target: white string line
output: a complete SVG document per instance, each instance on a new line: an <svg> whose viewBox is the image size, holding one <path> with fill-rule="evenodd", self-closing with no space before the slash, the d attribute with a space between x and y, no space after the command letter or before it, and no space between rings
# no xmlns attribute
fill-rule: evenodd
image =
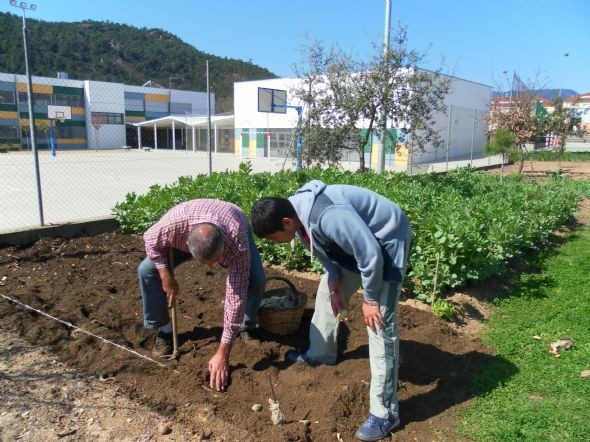
<svg viewBox="0 0 590 442"><path fill-rule="evenodd" d="M8 296L6 296L0 293L0 296L25 308L36 312L47 317L65 325L71 328L79 331L107 343L112 345L120 349L133 354L141 358L145 359L158 365L167 368L167 366L153 359L148 357L128 348L87 331L75 326L69 322L61 320L42 311L34 308Z"/></svg>

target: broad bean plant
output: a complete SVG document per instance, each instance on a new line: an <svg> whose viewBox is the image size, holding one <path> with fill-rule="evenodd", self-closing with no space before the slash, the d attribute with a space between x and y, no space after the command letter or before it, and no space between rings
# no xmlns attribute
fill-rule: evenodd
<svg viewBox="0 0 590 442"><path fill-rule="evenodd" d="M349 184L364 187L375 191L395 202L407 213L416 234L410 257L406 286L418 298L433 304L444 292L472 281L480 280L501 272L512 258L535 249L544 244L556 229L568 222L576 209L579 199L590 196L590 182L556 177L543 184L532 183L519 175L512 175L501 182L496 175L466 169L446 174L430 174L414 176L392 173L383 174L346 172L334 169L321 170L311 169L273 173L252 173L248 164L244 163L237 172L227 172L179 178L177 182L169 186L153 185L145 195L130 194L113 208L113 212L123 231L141 234L170 208L183 201L196 198L216 198L234 203L249 213L254 201L265 196L289 196L309 180L319 179L329 184ZM262 240L257 240L263 260L292 269L322 271L319 263L311 260L304 247L300 243L278 245Z"/></svg>

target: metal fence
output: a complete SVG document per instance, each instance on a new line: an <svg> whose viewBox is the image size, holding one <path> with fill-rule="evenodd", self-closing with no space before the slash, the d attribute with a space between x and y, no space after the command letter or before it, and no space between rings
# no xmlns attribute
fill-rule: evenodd
<svg viewBox="0 0 590 442"><path fill-rule="evenodd" d="M0 232L30 226L54 224L109 215L113 206L129 192L144 193L154 184L171 184L181 176L237 169L242 159L241 150L237 148L232 115L216 115L215 95L204 92L164 88L150 81L142 86L63 78L32 77L31 82L33 110L30 117L28 102L28 80L26 75L0 73ZM284 161L256 157L252 162L253 171L280 170ZM35 148L30 127L35 127Z"/></svg>
<svg viewBox="0 0 590 442"><path fill-rule="evenodd" d="M296 136L295 129L250 129L244 134L244 129L235 127L232 115L216 114L214 95L201 91L187 91L162 87L151 82L142 86L63 78L32 77L33 118L36 137L36 156L32 147L26 76L0 73L0 233L30 226L55 224L108 216L116 203L123 200L128 192L145 193L154 184L171 184L182 176L238 169L242 161L250 161L254 172L279 170L296 167L293 155ZM458 152L475 144L473 138L461 133L452 124L448 134L447 151ZM358 157L350 154L343 163L343 168L353 170L358 169ZM390 159L386 164L389 170L406 171L406 164L397 165ZM463 111L474 125L478 124L468 111ZM368 166L373 156L369 150L366 157ZM441 163L440 151L434 160ZM414 163L422 162L416 157Z"/></svg>

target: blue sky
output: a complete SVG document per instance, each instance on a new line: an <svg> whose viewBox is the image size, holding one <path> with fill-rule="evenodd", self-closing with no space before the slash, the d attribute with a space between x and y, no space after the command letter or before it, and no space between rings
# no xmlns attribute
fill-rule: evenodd
<svg viewBox="0 0 590 442"><path fill-rule="evenodd" d="M445 57L445 72L473 81L507 89L507 81L515 70L526 83L533 81L545 87L574 89L579 92L590 92L590 0L392 0L392 34L400 24L407 27L410 48L428 53L423 68L437 69ZM384 27L385 0L377 0L201 0L177 1L133 0L36 0L37 10L27 16L48 21L77 21L88 19L128 24L136 27L161 28L176 35L198 49L214 55L251 61L281 76L292 76L294 64L301 59L299 48L311 39L319 40L327 46L337 44L346 52L362 58L372 53L373 43L382 44ZM9 6L9 0L0 0L0 11L21 12Z"/></svg>

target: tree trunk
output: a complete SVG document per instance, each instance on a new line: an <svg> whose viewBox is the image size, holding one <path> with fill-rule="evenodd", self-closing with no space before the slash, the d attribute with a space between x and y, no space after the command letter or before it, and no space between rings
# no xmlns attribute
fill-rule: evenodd
<svg viewBox="0 0 590 442"><path fill-rule="evenodd" d="M365 146L360 146L358 153L359 153L359 169L362 173L363 172L366 170L365 166L364 147Z"/></svg>
<svg viewBox="0 0 590 442"><path fill-rule="evenodd" d="M521 154L519 162L518 171L519 174L523 172L522 171L524 166L524 149L525 149L523 145L521 145L520 148Z"/></svg>

